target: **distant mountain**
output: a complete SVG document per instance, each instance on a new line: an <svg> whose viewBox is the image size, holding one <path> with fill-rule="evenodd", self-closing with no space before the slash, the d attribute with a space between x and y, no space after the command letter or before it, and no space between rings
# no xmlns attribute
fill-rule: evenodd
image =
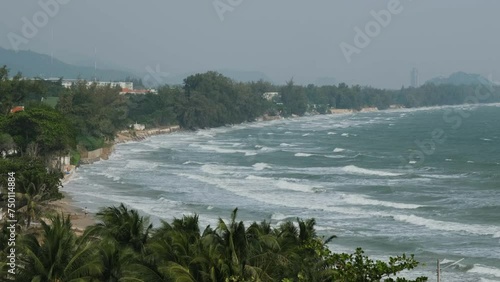
<svg viewBox="0 0 500 282"><path fill-rule="evenodd" d="M151 87L157 86L160 84L182 84L185 78L197 72L171 74L165 73L156 73L136 72L124 70L110 69L99 69L95 70L93 66L88 66L91 64L88 58L73 56L73 62L80 62L81 65L68 64L56 58L51 58L51 56L30 51L21 51L17 52L0 47L0 66L7 65L12 76L20 72L26 77L35 77L48 78L61 77L69 79L76 78L91 80L96 76L99 81L112 81L123 80L128 77L142 79L144 83ZM270 78L264 73L256 71L246 71L226 69L222 69L217 71L235 81L246 82L262 80L272 82ZM71 58L71 54L66 56Z"/></svg>
<svg viewBox="0 0 500 282"><path fill-rule="evenodd" d="M47 78L52 77L75 78L87 79L88 80L94 79L94 74L100 81L117 80L123 80L127 77L137 77L133 73L119 70L103 69L97 69L97 72L93 67L83 66L78 66L65 63L55 58L52 59L49 55L41 54L31 51L20 51L16 53L16 51L4 49L0 47L0 66L6 65L10 70L10 74L13 75L20 72L26 77L38 77Z"/></svg>
<svg viewBox="0 0 500 282"><path fill-rule="evenodd" d="M463 72L458 72L451 74L448 78L444 77L439 77L431 79L426 82L428 84L443 85L441 84L456 85L458 86L463 85L494 85L491 81L484 77L478 74L470 74Z"/></svg>

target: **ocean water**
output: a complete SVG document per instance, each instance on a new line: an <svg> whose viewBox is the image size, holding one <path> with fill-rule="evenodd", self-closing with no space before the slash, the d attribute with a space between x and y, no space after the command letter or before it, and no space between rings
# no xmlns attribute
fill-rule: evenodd
<svg viewBox="0 0 500 282"><path fill-rule="evenodd" d="M234 208L239 207L239 219L247 222L268 220L275 224L288 219L316 217L318 232L323 235L338 235L329 247L335 252L353 252L356 247L363 247L368 255L379 260L403 253L414 254L424 265L406 276L428 275L435 282L437 259L442 262L442 281L500 281L500 105L494 105L428 108L339 115L316 116L246 124L195 132L183 132L153 137L145 141L120 144L109 160L80 168L73 180L64 187L78 205L95 213L100 207L124 203L149 216L154 223L188 214L198 213L203 226L216 223L219 216L227 219Z"/></svg>

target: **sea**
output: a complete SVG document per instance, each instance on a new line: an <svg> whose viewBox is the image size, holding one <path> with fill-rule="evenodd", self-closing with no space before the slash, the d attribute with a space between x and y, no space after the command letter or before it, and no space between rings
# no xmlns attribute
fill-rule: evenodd
<svg viewBox="0 0 500 282"><path fill-rule="evenodd" d="M149 217L157 227L162 219L168 221L190 214L199 214L202 227L216 225L219 217L228 220L233 209L239 208L238 219L247 223L265 220L277 225L286 220L315 218L317 233L322 236L337 235L328 247L334 252L353 252L361 246L371 258L384 260L403 253L412 254L423 264L413 271L402 273L407 278L425 275L435 282L438 260L441 268L441 281L500 281L500 104L490 104L391 110L341 115L320 115L250 123L192 132L188 131L152 137L144 141L119 144L109 160L80 167L71 181L63 188L79 207L95 212L104 207L123 203Z"/></svg>

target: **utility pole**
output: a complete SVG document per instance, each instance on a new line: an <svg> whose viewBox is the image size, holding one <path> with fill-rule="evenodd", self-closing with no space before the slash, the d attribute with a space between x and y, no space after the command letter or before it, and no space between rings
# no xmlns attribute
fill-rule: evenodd
<svg viewBox="0 0 500 282"><path fill-rule="evenodd" d="M440 282L441 280L441 274L440 276L441 271L440 266L440 262L438 258L437 260L437 282Z"/></svg>

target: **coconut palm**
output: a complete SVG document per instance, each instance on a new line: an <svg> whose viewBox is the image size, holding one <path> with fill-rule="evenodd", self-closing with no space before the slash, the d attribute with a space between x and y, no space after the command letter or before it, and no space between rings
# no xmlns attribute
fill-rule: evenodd
<svg viewBox="0 0 500 282"><path fill-rule="evenodd" d="M95 249L91 248L91 244L87 243L77 244L75 235L71 230L71 224L69 216L65 218L61 215L57 215L51 219L51 224L41 221L42 230L40 242L34 234L26 234L21 240L21 247L20 262L19 266L20 272L17 277L19 281L87 281L98 275L102 272L102 267L96 258L95 253Z"/></svg>
<svg viewBox="0 0 500 282"><path fill-rule="evenodd" d="M142 252L152 229L153 225L149 223L149 218L147 217L140 216L137 210L130 210L123 204L117 207L114 206L103 209L95 215L101 221L87 230L86 232L114 240L122 247L130 247L136 252Z"/></svg>
<svg viewBox="0 0 500 282"><path fill-rule="evenodd" d="M33 220L39 219L42 214L42 211L49 201L47 196L49 195L46 184L42 184L38 186L31 182L25 189L25 193L18 193L18 197L21 203L25 204L17 210L20 213L21 217L25 219L26 223L26 228L29 228Z"/></svg>
<svg viewBox="0 0 500 282"><path fill-rule="evenodd" d="M136 255L132 249L127 247L125 248L120 247L114 240L104 239L93 243L98 249L97 257L102 268L101 274L97 277L99 281L114 282L125 280L131 277L126 273L129 267L138 260Z"/></svg>

